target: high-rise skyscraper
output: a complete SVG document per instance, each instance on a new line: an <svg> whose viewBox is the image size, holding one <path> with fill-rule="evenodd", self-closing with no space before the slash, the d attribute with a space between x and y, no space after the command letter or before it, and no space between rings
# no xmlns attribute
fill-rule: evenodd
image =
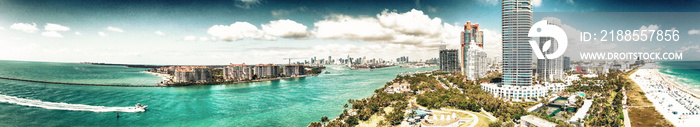
<svg viewBox="0 0 700 127"><path fill-rule="evenodd" d="M529 43L530 38L527 35L532 24L532 8L530 0L502 0L502 46L503 50L502 52L503 56L502 58L503 66L502 70L503 74L503 85L528 86L532 85L532 49Z"/></svg>
<svg viewBox="0 0 700 127"><path fill-rule="evenodd" d="M536 71L537 73L537 77L543 81L548 82L552 82L558 80L564 80L563 64L564 66L563 60L563 56L557 58L551 59L537 59L537 67ZM551 37L539 37L539 45L544 45L545 42L550 41L551 46L547 49L541 49L546 52L543 54L551 54L558 50L564 50L558 48L557 40ZM546 19L549 25L561 26L561 20L553 18Z"/></svg>
<svg viewBox="0 0 700 127"><path fill-rule="evenodd" d="M466 56L465 57L466 65L465 72L464 73L468 81L469 80L475 80L479 78L482 78L486 76L486 72L488 68L487 65L487 55L483 48L478 46L473 40L469 45L469 49Z"/></svg>
<svg viewBox="0 0 700 127"><path fill-rule="evenodd" d="M446 72L454 73L458 71L459 71L458 52L458 50L452 49L444 49L439 51L439 61L440 59L439 66L440 70Z"/></svg>
<svg viewBox="0 0 700 127"><path fill-rule="evenodd" d="M565 72L571 70L570 63L570 57L568 57L564 56L563 61L563 71Z"/></svg>
<svg viewBox="0 0 700 127"><path fill-rule="evenodd" d="M468 62L469 64L468 58L467 58L470 47L470 42L474 42L479 48L483 48L483 31L479 31L479 24L472 24L471 22L467 22L464 26L464 31L461 32L461 38L460 43L461 45L459 58L460 60L460 64L461 72L466 75L467 69L466 71L467 65Z"/></svg>

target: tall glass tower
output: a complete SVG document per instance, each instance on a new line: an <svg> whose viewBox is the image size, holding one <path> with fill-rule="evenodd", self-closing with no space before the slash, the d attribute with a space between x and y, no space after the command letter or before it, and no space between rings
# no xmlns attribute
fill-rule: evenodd
<svg viewBox="0 0 700 127"><path fill-rule="evenodd" d="M533 73L532 68L533 64L532 49L529 43L530 38L527 35L532 24L532 8L530 0L502 0L502 30L503 66L502 70L503 74L503 85L528 86L532 85L532 75Z"/></svg>
<svg viewBox="0 0 700 127"><path fill-rule="evenodd" d="M537 77L543 81L548 82L552 82L558 80L564 80L563 56L552 59L538 59L537 62L537 70L536 68ZM558 50L559 50L557 40L555 40L551 37L539 37L539 45L542 46L545 42L550 41L551 45L549 49L544 52L546 54L551 54ZM561 20L554 18L544 18L548 21L548 25L552 25L561 26ZM541 49L544 50L546 49Z"/></svg>

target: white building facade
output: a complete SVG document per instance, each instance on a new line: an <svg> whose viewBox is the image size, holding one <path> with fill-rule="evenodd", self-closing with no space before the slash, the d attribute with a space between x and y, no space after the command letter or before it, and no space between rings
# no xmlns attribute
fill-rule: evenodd
<svg viewBox="0 0 700 127"><path fill-rule="evenodd" d="M481 86L482 90L494 95L494 96L503 98L506 100L513 99L514 101L518 101L523 99L528 100L536 100L540 97L546 96L550 91L557 92L562 91L566 89L568 85L563 83L546 83L543 85L520 86L506 85L500 85L492 83L482 83Z"/></svg>
<svg viewBox="0 0 700 127"><path fill-rule="evenodd" d="M464 57L466 63L464 75L466 76L467 80L477 80L475 79L486 77L488 67L487 65L488 61L486 52L481 47L477 46L474 42L470 42L469 49L466 54L465 59Z"/></svg>

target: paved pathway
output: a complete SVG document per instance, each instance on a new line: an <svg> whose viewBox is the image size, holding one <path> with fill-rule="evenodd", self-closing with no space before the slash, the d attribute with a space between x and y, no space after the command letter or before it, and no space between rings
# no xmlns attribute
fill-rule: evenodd
<svg viewBox="0 0 700 127"><path fill-rule="evenodd" d="M627 103L627 97L625 88L623 88L622 91L624 96L623 97L623 102L622 100L623 108L624 122L624 126L627 127L631 127L631 122L629 117L628 110L626 110L630 107L635 107L633 106L628 106Z"/></svg>

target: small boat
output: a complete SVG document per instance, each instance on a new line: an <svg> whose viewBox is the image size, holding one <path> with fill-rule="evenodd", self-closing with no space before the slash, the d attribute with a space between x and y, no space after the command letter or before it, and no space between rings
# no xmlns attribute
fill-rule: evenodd
<svg viewBox="0 0 700 127"><path fill-rule="evenodd" d="M330 74L332 72L326 71L325 74Z"/></svg>
<svg viewBox="0 0 700 127"><path fill-rule="evenodd" d="M141 103L138 103L134 106L137 108L144 109L145 110L148 106L149 105L144 105L146 106L139 104Z"/></svg>

